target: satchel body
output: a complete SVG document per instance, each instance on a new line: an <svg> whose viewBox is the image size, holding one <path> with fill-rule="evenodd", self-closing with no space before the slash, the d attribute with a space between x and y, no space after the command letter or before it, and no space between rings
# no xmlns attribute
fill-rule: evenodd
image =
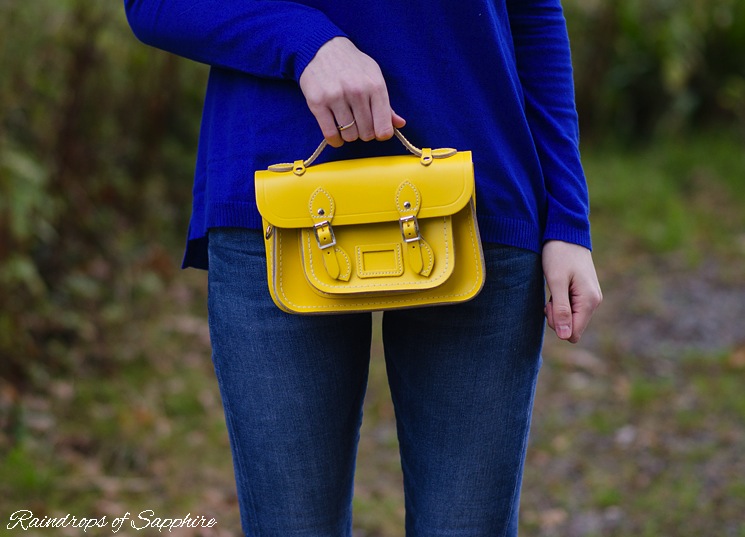
<svg viewBox="0 0 745 537"><path fill-rule="evenodd" d="M484 275L483 253L475 213L475 191L471 152L446 149L417 149L396 130L396 135L413 154L397 156L364 158L310 165L325 147L323 142L309 160L277 165L255 173L256 203L264 222L268 286L275 305L288 312L306 314L372 311L462 302L474 298L483 287Z"/></svg>

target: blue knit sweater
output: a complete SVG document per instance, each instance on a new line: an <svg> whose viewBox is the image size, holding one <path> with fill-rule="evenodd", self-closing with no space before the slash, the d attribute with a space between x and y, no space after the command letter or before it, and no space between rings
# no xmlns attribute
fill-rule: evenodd
<svg viewBox="0 0 745 537"><path fill-rule="evenodd" d="M392 107L409 122L403 132L418 147L450 147L473 151L476 178L478 218L483 240L539 251L544 241L557 239L590 247L587 188L580 161L569 44L560 0L124 0L129 22L136 36L145 43L211 66L196 164L192 216L183 266L207 268L206 246L208 229L220 226L260 228L261 220L254 201L253 172L274 163L307 158L323 137L296 83L319 48L334 36L346 36L379 63L388 86ZM404 153L396 139L385 142L356 142L325 151L319 161Z"/></svg>

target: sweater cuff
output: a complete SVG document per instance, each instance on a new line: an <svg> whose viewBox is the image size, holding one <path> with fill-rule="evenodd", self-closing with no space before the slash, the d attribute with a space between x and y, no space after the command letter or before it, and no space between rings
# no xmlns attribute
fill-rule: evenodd
<svg viewBox="0 0 745 537"><path fill-rule="evenodd" d="M348 37L345 33L331 23L318 28L312 33L306 37L305 41L300 46L297 52L293 75L295 81L299 81L300 77L307 66L315 56L319 49L327 42L336 37Z"/></svg>
<svg viewBox="0 0 745 537"><path fill-rule="evenodd" d="M559 223L549 223L546 228L543 238L543 243L553 240L558 240L570 243L577 244L586 248L592 251L592 245L589 222L584 228L579 228Z"/></svg>

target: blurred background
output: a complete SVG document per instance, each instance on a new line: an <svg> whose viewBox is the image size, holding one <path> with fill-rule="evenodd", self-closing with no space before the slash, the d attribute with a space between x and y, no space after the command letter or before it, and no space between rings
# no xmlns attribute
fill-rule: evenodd
<svg viewBox="0 0 745 537"><path fill-rule="evenodd" d="M201 514L219 522L210 532L185 531L176 535L237 535L239 523L227 438L210 359L205 299L206 274L178 269L189 214L192 173L207 68L140 45L129 32L120 2L73 0L0 1L0 467L0 523L17 509L30 509L37 515L115 516L150 509L165 517ZM583 136L583 158L590 186L596 260L606 299L580 346L563 345L548 333L524 482L521 534L528 537L661 536L745 537L745 95L745 0L564 0L575 60L576 92ZM392 408L376 336L356 485L355 537L402 537L403 499ZM80 530L38 530L38 535L79 535Z"/></svg>

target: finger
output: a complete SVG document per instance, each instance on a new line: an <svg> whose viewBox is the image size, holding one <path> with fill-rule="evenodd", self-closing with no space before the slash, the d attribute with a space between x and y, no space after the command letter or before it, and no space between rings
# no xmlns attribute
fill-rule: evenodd
<svg viewBox="0 0 745 537"><path fill-rule="evenodd" d="M344 142L337 127L336 119L330 109L323 107L324 108L311 109L311 111L316 118L323 135L329 145L333 147L340 147Z"/></svg>
<svg viewBox="0 0 745 537"><path fill-rule="evenodd" d="M346 112L335 114L337 125L337 131L342 139L347 142L351 142L359 138L357 121L349 108Z"/></svg>
<svg viewBox="0 0 745 537"><path fill-rule="evenodd" d="M572 336L572 310L568 292L568 285L562 285L554 284L553 288L549 283L549 290L551 293L551 311L553 323L553 328L559 338L563 340L569 340Z"/></svg>
<svg viewBox="0 0 745 537"><path fill-rule="evenodd" d="M555 326L553 316L553 305L552 300L550 297L544 309L544 312L546 316L547 323L552 330L555 330Z"/></svg>
<svg viewBox="0 0 745 537"><path fill-rule="evenodd" d="M372 119L373 123L371 137L381 141L389 139L393 136L393 114L390 105L387 89L383 83L383 86L371 95L370 103Z"/></svg>
<svg viewBox="0 0 745 537"><path fill-rule="evenodd" d="M575 343L579 341L590 322L595 311L602 301L602 294L598 288L595 292L589 292L580 296L573 297L573 323L572 328L573 334L569 341Z"/></svg>
<svg viewBox="0 0 745 537"><path fill-rule="evenodd" d="M367 96L355 93L350 96L350 106L356 122L356 134L362 141L371 141L375 136L374 129L374 125L371 107L371 102Z"/></svg>
<svg viewBox="0 0 745 537"><path fill-rule="evenodd" d="M392 123L395 128L399 129L403 128L406 124L406 120L402 117L398 115L395 111L391 110L392 116Z"/></svg>
<svg viewBox="0 0 745 537"><path fill-rule="evenodd" d="M591 314L583 312L573 314L573 325L572 334L569 340L572 343L577 343L581 338L591 318Z"/></svg>

